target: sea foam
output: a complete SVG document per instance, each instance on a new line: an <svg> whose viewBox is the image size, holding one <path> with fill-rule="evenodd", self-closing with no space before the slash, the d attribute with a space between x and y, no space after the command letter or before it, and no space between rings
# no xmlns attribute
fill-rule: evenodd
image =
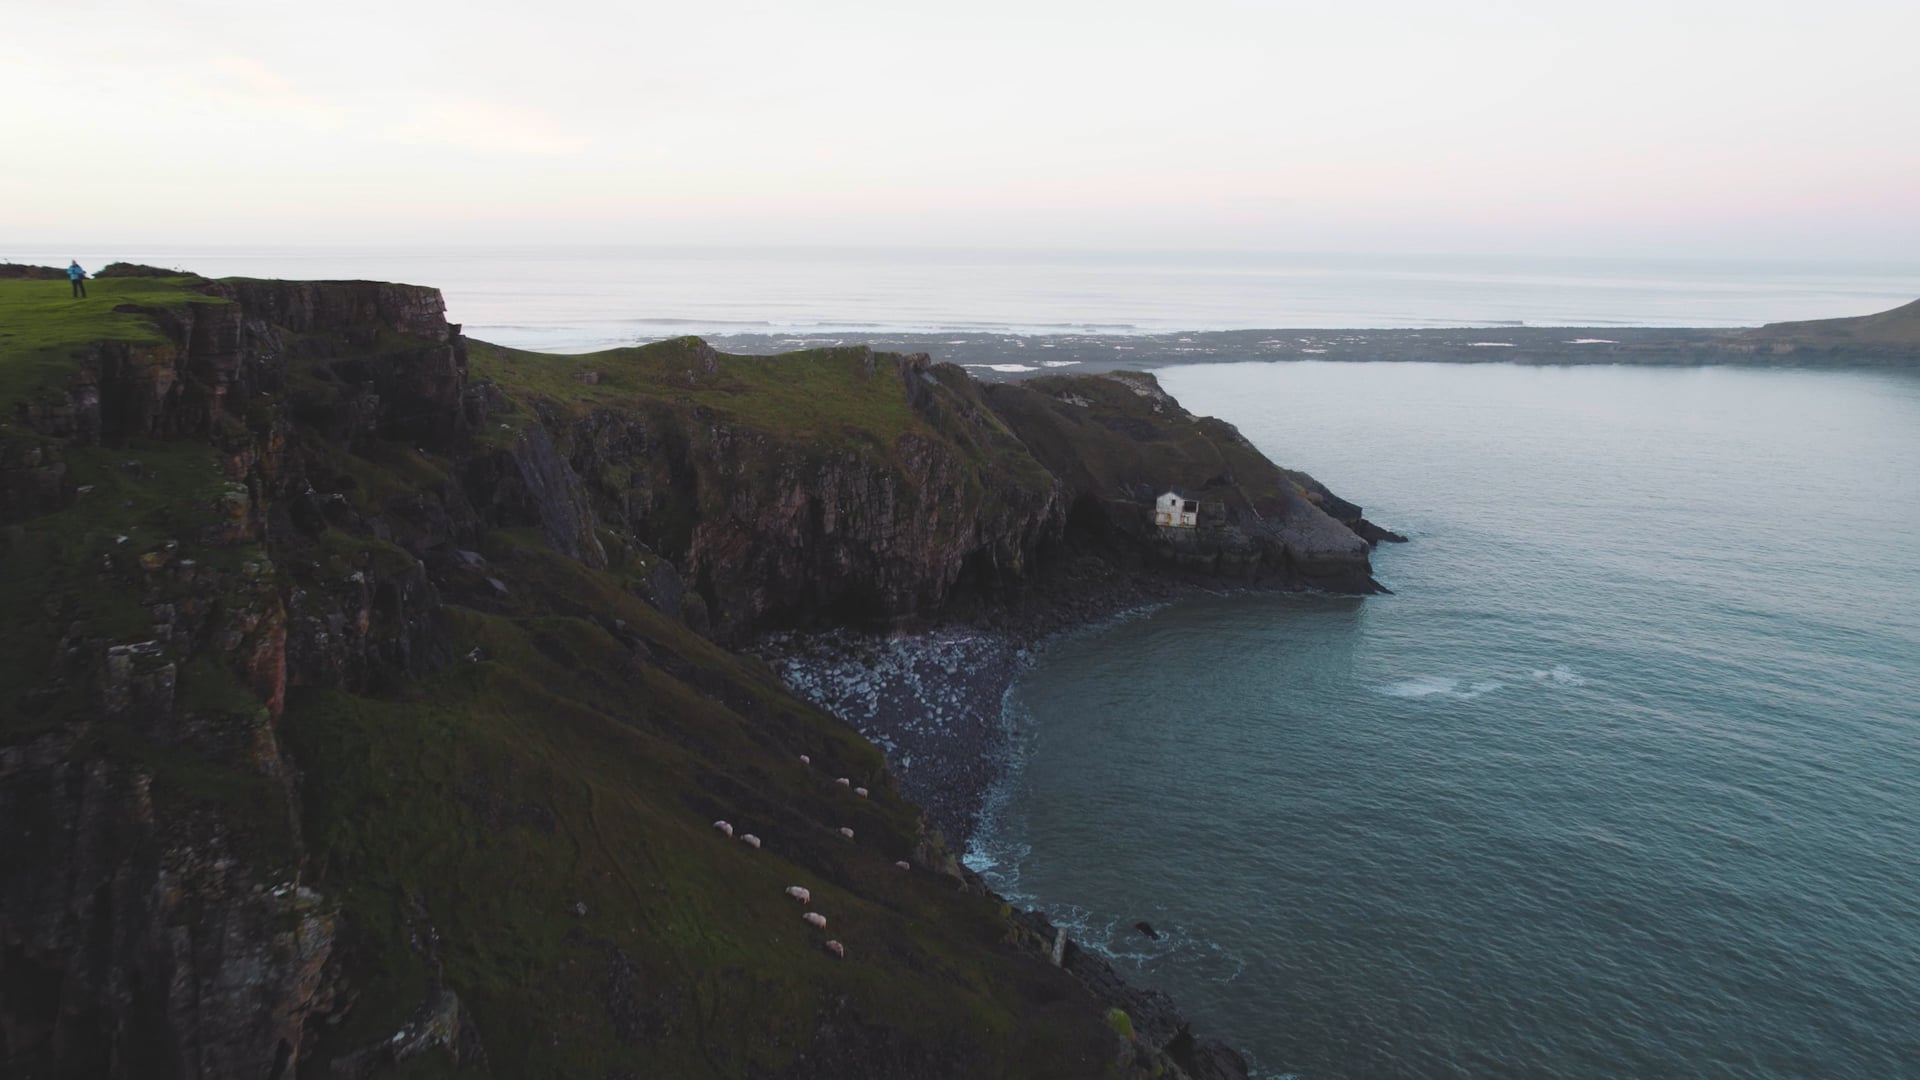
<svg viewBox="0 0 1920 1080"><path fill-rule="evenodd" d="M1379 688L1379 692L1388 696L1404 698L1442 697L1460 700L1470 700L1501 689L1505 684L1498 681L1487 680L1468 683L1461 678L1438 676L1422 676L1398 681Z"/></svg>

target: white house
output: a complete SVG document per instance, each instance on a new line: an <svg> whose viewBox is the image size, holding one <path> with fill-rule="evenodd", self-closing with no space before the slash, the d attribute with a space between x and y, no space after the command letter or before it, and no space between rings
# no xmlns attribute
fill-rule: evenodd
<svg viewBox="0 0 1920 1080"><path fill-rule="evenodd" d="M1154 523L1159 526L1184 527L1189 528L1198 526L1199 500L1186 497L1172 489L1157 497L1154 515Z"/></svg>

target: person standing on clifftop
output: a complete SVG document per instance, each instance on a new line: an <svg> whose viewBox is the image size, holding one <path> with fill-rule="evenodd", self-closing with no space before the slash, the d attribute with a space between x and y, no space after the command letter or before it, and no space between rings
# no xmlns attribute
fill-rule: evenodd
<svg viewBox="0 0 1920 1080"><path fill-rule="evenodd" d="M75 260L71 262L66 272L71 284L73 298L86 298L87 294L84 282L86 273Z"/></svg>

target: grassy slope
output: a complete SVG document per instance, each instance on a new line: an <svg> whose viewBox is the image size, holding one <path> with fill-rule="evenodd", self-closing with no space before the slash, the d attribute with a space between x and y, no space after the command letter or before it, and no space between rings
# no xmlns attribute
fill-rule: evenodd
<svg viewBox="0 0 1920 1080"><path fill-rule="evenodd" d="M59 445L13 423L16 404L58 391L75 369L75 357L95 342L116 341L165 347L165 339L143 314L113 312L120 303L154 307L224 302L190 291L197 277L90 279L88 300L74 300L65 281L0 280L0 462L40 455L65 465L68 482L82 491L67 508L0 529L0 651L0 740L14 742L96 713L91 680L72 676L60 695L24 700L24 689L44 685L67 632L133 643L152 637L151 605L220 602L169 574L143 568L141 556L164 557L172 570L191 558L228 588L249 589L272 567L258 544L211 545L200 542L202 532L225 518L222 499L232 490L210 445L143 439L116 448ZM162 747L128 726L95 723L86 748L117 759L139 761L154 773L156 804L172 813L208 808L225 815L238 806L255 812L233 818L238 849L277 864L292 854L287 822L257 809L272 804L266 781L252 773L214 765L187 752ZM176 697L184 711L252 714L262 709L240 677L227 666L200 659L177 674Z"/></svg>
<svg viewBox="0 0 1920 1080"><path fill-rule="evenodd" d="M583 413L596 408L631 409L648 400L666 400L709 408L743 425L823 448L861 444L887 447L918 425L906 402L898 371L890 364L877 364L871 376L865 371L870 353L860 348L821 349L769 357L721 356L711 353L697 339L687 338L575 356L534 353L470 340L469 365L475 377L492 379L515 397L544 399ZM578 377L591 372L598 380L591 384Z"/></svg>
<svg viewBox="0 0 1920 1080"><path fill-rule="evenodd" d="M71 372L74 352L94 342L115 341L160 345L166 341L148 318L136 313L117 313L112 309L123 304L162 307L191 303L223 303L227 301L190 291L200 279L188 277L168 278L129 277L88 280L88 298L72 299L68 282L25 279L0 279L0 402L9 405L43 387L60 386Z"/></svg>
<svg viewBox="0 0 1920 1080"><path fill-rule="evenodd" d="M367 1003L334 1041L336 1051L380 1036L426 989L427 965L406 942L414 897L440 934L447 978L475 1011L497 1074L599 1077L612 1065L645 1066L656 1076L734 1075L782 1066L809 1043L822 1004L839 997L862 1018L938 1047L957 1029L970 1034L950 1051L988 1075L1098 1060L1082 1023L1037 1027L1048 999L1064 996L1004 945L1009 930L989 903L957 894L944 878L891 865L909 855L918 811L878 789L880 753L841 726L786 697L765 668L716 649L632 597L616 575L589 570L518 536L497 534L486 555L514 569L526 596L562 597L636 629L659 664L633 663L626 648L593 620L537 613L548 605L528 601L517 616L455 611L459 650L481 649L485 660L461 663L387 702L325 692L296 695L284 722L286 738L307 771L306 828L322 878L343 883L347 914L368 936L359 942ZM783 888L804 884L850 957L830 957ZM633 965L626 1012L606 1005L619 950ZM723 815L766 842L760 851L718 834L709 823ZM862 801L831 781L838 774L876 785L875 797Z"/></svg>
<svg viewBox="0 0 1920 1080"><path fill-rule="evenodd" d="M1795 322L1773 323L1751 332L1750 336L1760 340L1823 346L1851 344L1911 347L1920 347L1920 299L1893 309L1864 316Z"/></svg>
<svg viewBox="0 0 1920 1080"><path fill-rule="evenodd" d="M1000 907L925 869L897 870L915 845L918 811L887 792L880 753L843 726L786 696L765 667L719 650L635 598L628 567L594 572L511 530L495 530L485 551L513 592L500 611L450 610L457 654L481 653L387 697L296 689L277 729L303 776L301 830L311 883L342 905L350 1009L308 1062L318 1076L332 1056L389 1036L422 1000L436 962L476 1019L496 1076L728 1076L777 1071L842 1040L853 1062L937 1060L949 1075L1100 1075L1115 1047L1071 978L1016 952ZM20 688L39 684L63 631L77 621L115 641L144 638L152 587L136 555L161 548L233 571L266 562L258 546L206 547L193 538L217 517L226 487L210 447L185 441L59 450L75 483L94 486L72 506L0 532L0 687L10 707ZM721 376L681 389L692 347L672 344L576 361L476 348L475 367L500 379L515 397L618 407L668 393L809 442L885 446L917 424L891 367L870 378L861 352L729 362ZM91 340L162 341L140 316L112 314L113 303L200 303L182 280L124 279L93 282L94 298L68 309L63 282L0 282L0 405L60 384ZM161 814L209 810L234 825L239 850L275 881L292 847L260 778L152 745L135 732L97 723L88 750L138 761L153 772ZM361 481L357 501L402 497L441 465L377 440L352 452L326 449ZM179 674L185 709L258 708L225 666L199 659ZM12 742L88 712L84 679L61 700L7 716L0 738ZM334 529L292 554L336 575L384 544ZM830 957L782 888L805 884L849 957ZM758 852L710 828L723 815L766 841ZM404 1075L449 1074L452 1062L438 1052L408 1062ZM606 629L617 618L646 642L638 656ZM596 387L566 377L576 363L604 372ZM831 782L842 774L875 790L865 801ZM0 445L39 439L7 426Z"/></svg>
<svg viewBox="0 0 1920 1080"><path fill-rule="evenodd" d="M1148 386L1148 376L1116 375L1038 377L1018 383L996 384L988 391L995 408L1016 419L1036 455L1072 478L1079 490L1105 493L1128 503L1142 505L1170 487L1204 498L1239 499L1264 507L1280 497L1284 476L1219 419L1192 416L1171 401L1133 389Z"/></svg>

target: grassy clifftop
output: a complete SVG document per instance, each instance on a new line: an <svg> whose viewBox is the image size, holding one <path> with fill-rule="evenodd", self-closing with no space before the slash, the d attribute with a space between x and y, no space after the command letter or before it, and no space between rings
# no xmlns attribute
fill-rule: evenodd
<svg viewBox="0 0 1920 1080"><path fill-rule="evenodd" d="M194 290L200 279L184 276L167 278L129 277L90 279L87 283L89 298L83 301L72 299L67 280L0 279L0 353L7 361L0 365L0 400L19 401L41 389L63 386L72 373L74 353L94 344L113 342L152 347L166 347L167 338L148 313L154 309L176 308L190 304L221 304L227 301Z"/></svg>
<svg viewBox="0 0 1920 1080"><path fill-rule="evenodd" d="M1065 526L1058 480L959 371L853 350L779 358L724 358L694 341L560 359L467 343L444 324L432 291L361 283L271 283L132 278L95 281L90 301L68 301L63 281L0 281L0 817L0 1031L9 1075L961 1077L1179 1075L1176 1059L1118 1036L1087 989L1043 958L1045 943L963 878L865 740L787 693L764 665L714 644L714 631L814 613L882 616L936 607L960 588L1019 579ZM827 928L809 928L786 886L804 885ZM716 818L762 840L757 849L714 829Z"/></svg>

